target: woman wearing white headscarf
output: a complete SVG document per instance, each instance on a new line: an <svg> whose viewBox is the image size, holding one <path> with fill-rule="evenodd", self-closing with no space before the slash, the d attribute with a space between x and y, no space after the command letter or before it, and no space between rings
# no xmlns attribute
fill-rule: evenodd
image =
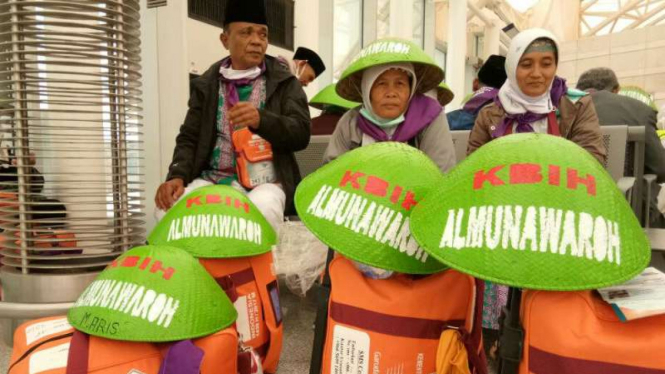
<svg viewBox="0 0 665 374"><path fill-rule="evenodd" d="M324 162L328 162L353 149L376 142L391 141L407 143L419 149L429 156L442 172L446 172L455 165L455 154L449 127L441 105L437 100L425 95L428 91L435 89L443 77L443 72L425 53L412 43L396 39L377 41L361 52L358 59L347 69L337 86L337 94L348 100L362 102L362 106L349 111L339 120L324 156ZM372 45L383 45L400 46L401 51L409 50L409 53L394 53L381 51Z"/></svg>
<svg viewBox="0 0 665 374"><path fill-rule="evenodd" d="M529 29L520 33L512 40L506 60L506 69L507 79L494 102L481 110L469 139L467 153L471 153L484 144L496 138L514 133L529 132L545 133L563 137L574 142L586 150L602 163L606 157L606 152L603 142L598 120L591 98L581 91L567 89L565 80L556 75L559 48L555 36L548 31L541 29Z"/></svg>

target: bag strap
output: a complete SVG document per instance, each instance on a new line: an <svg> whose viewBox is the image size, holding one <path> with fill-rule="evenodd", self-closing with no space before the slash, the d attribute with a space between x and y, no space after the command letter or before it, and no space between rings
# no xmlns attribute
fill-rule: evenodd
<svg viewBox="0 0 665 374"><path fill-rule="evenodd" d="M66 374L88 374L89 349L89 335L75 329L71 339L67 363Z"/></svg>
<svg viewBox="0 0 665 374"><path fill-rule="evenodd" d="M521 290L511 287L509 291L508 304L503 310L500 320L500 329L498 359L499 368L498 374L517 374L522 357L524 341L524 331L520 322Z"/></svg>
<svg viewBox="0 0 665 374"><path fill-rule="evenodd" d="M472 367L472 372L476 374L487 374L488 371L487 366L487 358L482 343L482 318L484 297L485 283L482 279L475 278L476 297L475 300L475 308L474 312L472 330L469 335L469 341L473 350L473 352L476 357L470 357L471 359L476 361L478 363Z"/></svg>
<svg viewBox="0 0 665 374"><path fill-rule="evenodd" d="M330 264L334 257L334 251L329 248L328 251L325 268L321 284L317 289L317 310L315 324L314 338L310 364L310 374L318 374L321 372L323 361L324 346L327 332L328 307L331 289L330 268Z"/></svg>

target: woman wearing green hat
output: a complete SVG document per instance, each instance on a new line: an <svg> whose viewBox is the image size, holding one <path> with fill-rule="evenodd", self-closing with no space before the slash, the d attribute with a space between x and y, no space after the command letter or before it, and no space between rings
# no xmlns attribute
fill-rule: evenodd
<svg viewBox="0 0 665 374"><path fill-rule="evenodd" d="M443 71L417 46L409 41L398 39L381 39L364 48L346 70L337 86L337 93L345 99L362 103L361 107L348 112L340 119L324 156L324 162L328 162L355 148L377 142L392 141L408 143L422 151L430 157L443 173L455 165L455 156L451 136L445 114L437 101L423 94L436 88L443 78Z"/></svg>
<svg viewBox="0 0 665 374"><path fill-rule="evenodd" d="M471 153L483 145L494 139L515 133L530 132L543 133L563 137L575 143L586 150L602 163L605 159L606 153L597 115L590 97L583 92L567 88L565 80L556 75L558 60L558 45L554 35L544 29L529 29L520 33L512 40L505 64L507 79L492 103L484 107L479 113L469 138L467 153ZM507 300L507 286L489 285L486 289L484 297L483 320L483 327L495 332L485 331L485 336L496 341L499 327L498 321L501 310Z"/></svg>

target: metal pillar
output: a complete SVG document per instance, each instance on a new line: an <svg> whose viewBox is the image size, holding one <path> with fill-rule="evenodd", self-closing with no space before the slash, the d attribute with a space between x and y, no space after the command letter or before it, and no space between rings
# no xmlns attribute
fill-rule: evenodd
<svg viewBox="0 0 665 374"><path fill-rule="evenodd" d="M467 47L467 0L456 0L449 2L447 42L448 46L446 57L446 82L455 94L455 98L451 103L447 105L447 110L459 109L462 100L466 94L465 89L465 78Z"/></svg>

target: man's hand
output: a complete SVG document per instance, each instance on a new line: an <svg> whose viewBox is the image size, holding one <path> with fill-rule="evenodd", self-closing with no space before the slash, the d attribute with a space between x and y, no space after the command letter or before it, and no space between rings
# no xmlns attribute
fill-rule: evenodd
<svg viewBox="0 0 665 374"><path fill-rule="evenodd" d="M184 192L184 181L179 178L175 178L161 184L156 194L155 199L155 203L158 208L164 211L169 210L177 200Z"/></svg>
<svg viewBox="0 0 665 374"><path fill-rule="evenodd" d="M260 121L260 117L258 109L254 107L251 103L245 102L240 102L230 109L229 114L229 120L232 126L237 127L249 127L253 129L258 129Z"/></svg>

